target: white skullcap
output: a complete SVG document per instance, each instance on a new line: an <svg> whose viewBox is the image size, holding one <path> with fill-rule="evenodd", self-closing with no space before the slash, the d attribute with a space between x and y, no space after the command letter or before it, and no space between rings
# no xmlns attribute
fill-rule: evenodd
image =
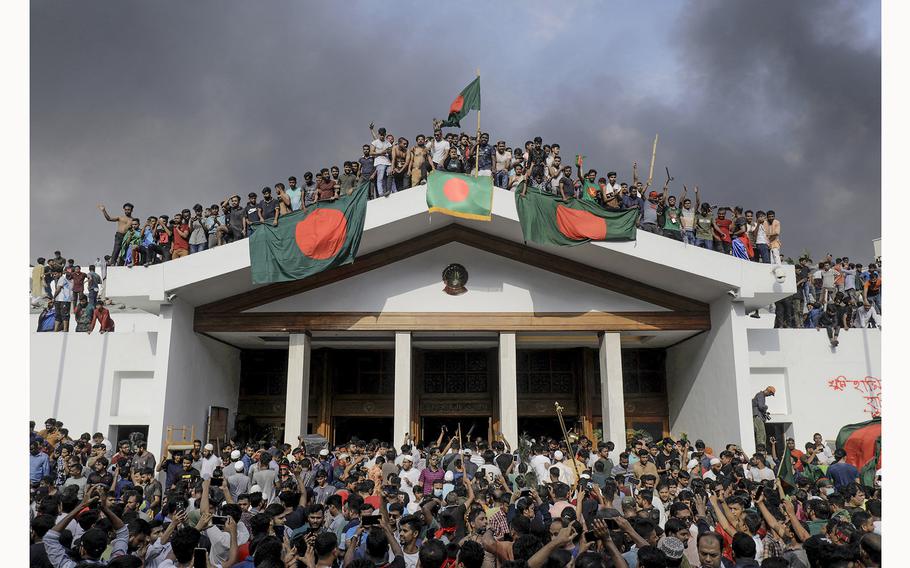
<svg viewBox="0 0 910 568"><path fill-rule="evenodd" d="M261 487L257 484L258 485L254 485L250 488L249 493L253 493L260 492L261 494L262 490Z"/></svg>
<svg viewBox="0 0 910 568"><path fill-rule="evenodd" d="M232 460L239 460L241 457L241 452L238 450L233 450L230 456Z"/></svg>
<svg viewBox="0 0 910 568"><path fill-rule="evenodd" d="M205 450L212 451L214 450L214 446L211 444L206 444L204 447Z"/></svg>
<svg viewBox="0 0 910 568"><path fill-rule="evenodd" d="M245 468L244 463L239 461L234 463L234 468L236 472L243 472Z"/></svg>
<svg viewBox="0 0 910 568"><path fill-rule="evenodd" d="M454 479L454 473L451 471L446 471L444 476L444 480L447 482L452 482Z"/></svg>
<svg viewBox="0 0 910 568"><path fill-rule="evenodd" d="M558 461L560 461L564 458L564 454L559 450L554 451L554 459Z"/></svg>
<svg viewBox="0 0 910 568"><path fill-rule="evenodd" d="M328 449L324 448L319 452L320 457L321 456L328 456L329 454L329 453Z"/></svg>

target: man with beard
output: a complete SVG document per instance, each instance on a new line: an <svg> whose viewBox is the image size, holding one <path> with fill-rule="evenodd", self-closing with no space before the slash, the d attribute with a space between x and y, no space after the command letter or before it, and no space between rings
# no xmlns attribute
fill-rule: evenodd
<svg viewBox="0 0 910 568"><path fill-rule="evenodd" d="M476 153L477 165L477 175L486 176L491 176L493 171L493 148L489 144L489 133L482 133L479 138L479 142L474 149Z"/></svg>
<svg viewBox="0 0 910 568"><path fill-rule="evenodd" d="M423 134L416 136L416 145L410 150L408 160L410 171L410 187L414 187L421 184L426 183L427 174L430 168L429 157L429 151L426 145L426 138Z"/></svg>

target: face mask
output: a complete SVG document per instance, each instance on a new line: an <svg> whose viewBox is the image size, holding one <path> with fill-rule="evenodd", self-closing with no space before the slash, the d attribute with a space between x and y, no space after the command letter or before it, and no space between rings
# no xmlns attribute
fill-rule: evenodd
<svg viewBox="0 0 910 568"><path fill-rule="evenodd" d="M433 491L433 495L436 497L442 497L443 493L443 490L441 489L434 489Z"/></svg>
<svg viewBox="0 0 910 568"><path fill-rule="evenodd" d="M834 488L830 487L826 487L824 490L826 496L829 496L835 492Z"/></svg>

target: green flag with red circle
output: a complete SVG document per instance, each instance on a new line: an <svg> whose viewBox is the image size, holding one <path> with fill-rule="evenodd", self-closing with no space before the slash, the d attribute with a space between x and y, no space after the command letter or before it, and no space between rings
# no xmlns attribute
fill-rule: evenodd
<svg viewBox="0 0 910 568"><path fill-rule="evenodd" d="M565 246L572 246L593 241L619 241L636 239L636 225L639 213L637 208L625 210L605 209L598 204L572 198L565 200L543 193L536 189L528 187L523 183L515 192L515 202L525 241L548 245Z"/></svg>
<svg viewBox="0 0 910 568"><path fill-rule="evenodd" d="M480 91L480 77L478 76L462 90L458 96L451 103L447 119L441 122L441 126L446 127L460 127L460 120L464 118L470 110L480 110L481 106Z"/></svg>
<svg viewBox="0 0 910 568"><path fill-rule="evenodd" d="M437 171L433 170L428 176L426 198L429 212L439 212L449 215L462 218L487 221L491 220L493 188L493 181L491 176L475 176Z"/></svg>
<svg viewBox="0 0 910 568"><path fill-rule="evenodd" d="M875 472L881 468L881 434L882 430L881 417L877 416L871 420L860 423L846 425L840 429L835 444L835 449L843 449L846 453L846 463L851 464L859 470L861 483L869 488L874 486Z"/></svg>
<svg viewBox="0 0 910 568"><path fill-rule="evenodd" d="M333 201L322 201L304 209L281 216L276 227L269 222L254 225L254 232L248 240L253 284L299 280L331 268L351 263L355 260L361 240L366 212L369 182L362 184L349 195L344 195Z"/></svg>

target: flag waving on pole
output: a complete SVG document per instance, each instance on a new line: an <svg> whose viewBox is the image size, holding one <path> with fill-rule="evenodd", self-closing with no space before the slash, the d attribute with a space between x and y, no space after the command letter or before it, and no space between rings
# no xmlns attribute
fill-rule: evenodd
<svg viewBox="0 0 910 568"><path fill-rule="evenodd" d="M480 79L478 75L468 86L463 89L459 95L455 98L450 106L448 117L446 120L441 122L440 126L447 127L460 127L460 120L464 118L470 110L480 110L481 106L480 89Z"/></svg>

